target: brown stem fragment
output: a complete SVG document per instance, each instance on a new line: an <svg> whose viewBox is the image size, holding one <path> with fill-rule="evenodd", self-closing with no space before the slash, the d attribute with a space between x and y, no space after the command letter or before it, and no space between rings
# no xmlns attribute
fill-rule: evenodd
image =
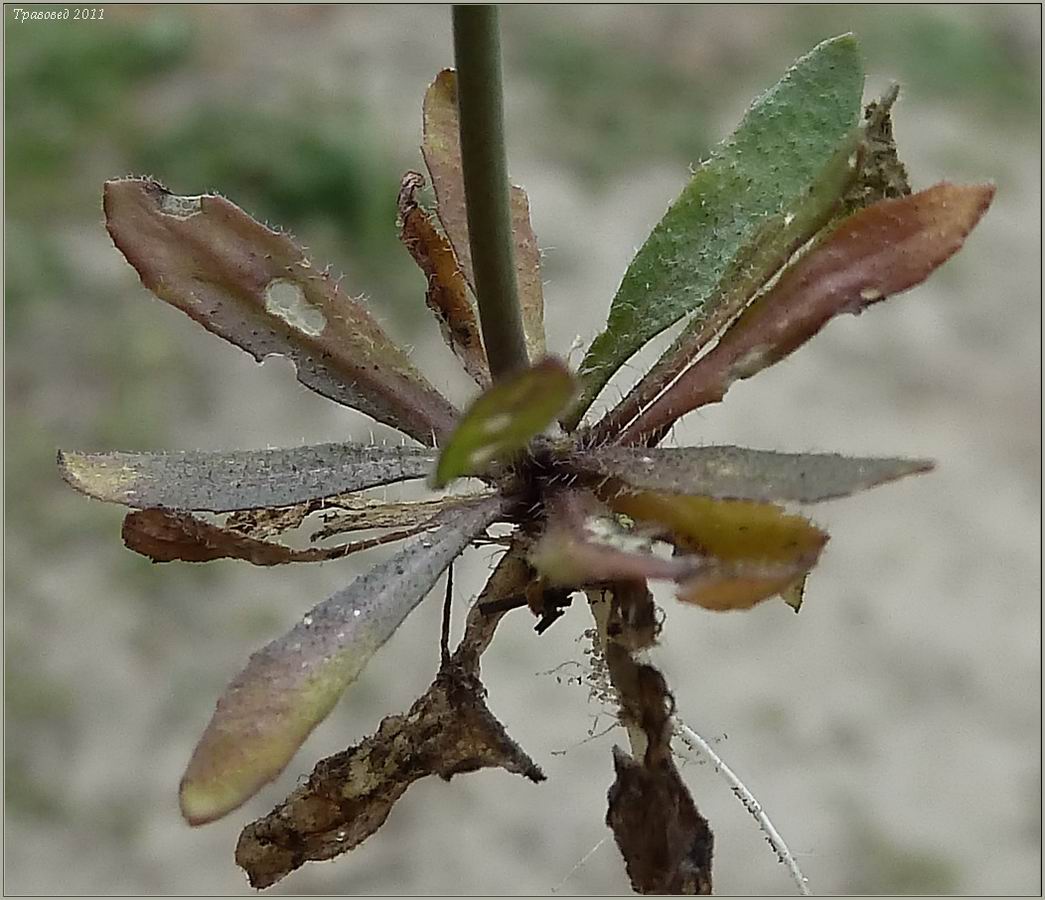
<svg viewBox="0 0 1045 900"><path fill-rule="evenodd" d="M699 813L676 768L671 749L674 701L660 672L651 665L636 663L631 651L650 647L656 636L654 601L644 583L619 583L610 592L608 609L598 607L608 599L589 594L610 679L619 699L621 721L627 727L632 746L632 755L617 746L613 751L616 779L608 793L607 821L623 857L633 890L643 894L711 894L712 882L713 835L706 819Z"/></svg>

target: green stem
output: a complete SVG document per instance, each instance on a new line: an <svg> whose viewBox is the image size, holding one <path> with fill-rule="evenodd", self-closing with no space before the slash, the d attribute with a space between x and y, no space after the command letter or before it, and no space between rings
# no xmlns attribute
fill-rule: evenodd
<svg viewBox="0 0 1045 900"><path fill-rule="evenodd" d="M504 129L498 12L495 6L453 6L453 26L463 171L470 245L482 333L492 376L495 381L529 366L517 288L511 220Z"/></svg>

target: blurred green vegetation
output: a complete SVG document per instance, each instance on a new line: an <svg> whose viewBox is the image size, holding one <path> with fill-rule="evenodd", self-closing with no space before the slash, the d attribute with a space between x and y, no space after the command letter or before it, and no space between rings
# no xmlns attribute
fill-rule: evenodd
<svg viewBox="0 0 1045 900"><path fill-rule="evenodd" d="M983 124L1032 132L1040 129L1040 117L1027 114L1040 109L1040 36L1015 32L1011 18L997 15L987 6L960 7L825 5L807 8L780 5L773 9L754 7L729 14L771 43L774 52L752 55L704 41L690 53L686 49L687 34L694 42L701 38L700 20L715 21L715 11L663 9L657 27L636 23L635 29L602 32L571 22L569 16L533 16L518 8L508 12L509 62L517 75L533 79L541 89L540 128L530 129L542 155L566 165L595 188L611 177L625 176L630 166L653 159L696 163L724 134L712 130L743 84L757 91L782 75L782 62L796 58L824 39L850 30L858 35L870 76L917 86L917 102L960 107L963 116Z"/></svg>
<svg viewBox="0 0 1045 900"><path fill-rule="evenodd" d="M560 161L596 187L628 165L653 155L697 162L713 142L708 130L714 99L709 92L694 90L685 73L650 54L625 45L615 53L607 53L605 44L580 31L532 27L522 29L518 51L511 60L515 67L524 70L540 84L545 103L541 151L550 158Z"/></svg>

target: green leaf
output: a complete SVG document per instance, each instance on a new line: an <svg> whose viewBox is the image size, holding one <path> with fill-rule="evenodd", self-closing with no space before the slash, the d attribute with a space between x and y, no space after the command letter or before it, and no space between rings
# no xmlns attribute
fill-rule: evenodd
<svg viewBox="0 0 1045 900"><path fill-rule="evenodd" d="M626 360L652 338L690 312L699 320L710 316L720 296L741 271L757 288L785 261L788 253L824 223L855 172L857 130L864 76L855 39L849 34L824 42L796 62L778 84L754 103L735 132L704 162L629 265L612 304L606 329L591 345L581 367L585 393L565 424L572 428L608 380ZM772 254L761 253L758 248L771 238L776 245Z"/></svg>
<svg viewBox="0 0 1045 900"><path fill-rule="evenodd" d="M94 498L141 509L158 506L215 512L285 506L425 476L436 458L432 450L410 447L378 447L346 442L281 449L206 452L196 451L141 453L115 451L100 453L58 452L58 466L63 478L74 488Z"/></svg>
<svg viewBox="0 0 1045 900"><path fill-rule="evenodd" d="M150 179L121 179L105 184L104 203L107 227L114 242L140 276L143 284L161 299L186 313L208 330L250 353L259 362L276 353L293 361L300 382L321 395L361 411L430 445L449 431L457 413L451 404L416 370L403 350L392 342L360 301L343 294L329 272L315 268L290 237L265 227L229 201L215 194L180 198Z"/></svg>
<svg viewBox="0 0 1045 900"><path fill-rule="evenodd" d="M574 398L576 390L576 380L561 361L550 357L540 363L493 386L481 395L466 412L441 454L432 481L434 487L441 488L455 478L480 473L492 462L502 460L526 446L530 440L549 426Z"/></svg>
<svg viewBox="0 0 1045 900"><path fill-rule="evenodd" d="M603 478L618 478L630 489L753 501L813 503L849 495L905 476L929 471L934 467L931 461L891 458L857 458L834 454L794 454L727 446L671 448L610 447L575 451L564 462L573 471Z"/></svg>
<svg viewBox="0 0 1045 900"><path fill-rule="evenodd" d="M456 512L448 523L411 541L400 552L308 612L292 630L253 655L245 668L228 686L194 752L180 786L181 811L189 824L200 825L217 819L244 803L262 786L277 777L315 726L327 716L347 686L353 682L373 655L432 588L439 576L468 543L501 515L504 501L493 497Z"/></svg>

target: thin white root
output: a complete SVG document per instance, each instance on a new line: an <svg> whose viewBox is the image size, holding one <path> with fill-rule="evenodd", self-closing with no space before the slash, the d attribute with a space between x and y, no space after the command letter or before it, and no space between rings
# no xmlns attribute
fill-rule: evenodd
<svg viewBox="0 0 1045 900"><path fill-rule="evenodd" d="M720 774L729 785L732 791L758 823L760 829L775 852L779 860L788 870L801 895L812 896L812 892L794 857L759 802L737 776L725 763L712 748L708 742L676 716L675 719L676 735L689 750L710 760L716 772Z"/></svg>
<svg viewBox="0 0 1045 900"><path fill-rule="evenodd" d="M574 866L558 885L552 888L552 893L558 893L574 874L595 854L608 839L608 835L599 840Z"/></svg>

